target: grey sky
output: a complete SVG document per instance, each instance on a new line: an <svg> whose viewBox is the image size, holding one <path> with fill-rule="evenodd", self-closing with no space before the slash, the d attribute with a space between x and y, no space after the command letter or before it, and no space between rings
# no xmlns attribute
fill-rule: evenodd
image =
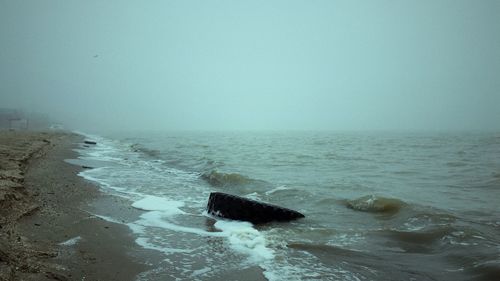
<svg viewBox="0 0 500 281"><path fill-rule="evenodd" d="M314 1L67 1L0 1L0 107L16 107L49 112L64 122L83 129L104 127L158 129L397 129L500 129L500 1Z"/></svg>

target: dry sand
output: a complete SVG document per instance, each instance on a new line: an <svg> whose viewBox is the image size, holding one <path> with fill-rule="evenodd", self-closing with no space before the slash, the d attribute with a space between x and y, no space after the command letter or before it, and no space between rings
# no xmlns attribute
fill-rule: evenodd
<svg viewBox="0 0 500 281"><path fill-rule="evenodd" d="M102 194L93 184L76 175L81 168L64 162L64 159L77 157L71 149L83 139L79 135L67 133L45 133L0 131L0 280L134 280L139 273L148 269L144 257L155 258L153 254L149 254L135 244L129 229L124 225L107 222L84 211L89 203L97 200L106 201L106 195ZM130 206L125 202L113 202L113 208L118 210Z"/></svg>

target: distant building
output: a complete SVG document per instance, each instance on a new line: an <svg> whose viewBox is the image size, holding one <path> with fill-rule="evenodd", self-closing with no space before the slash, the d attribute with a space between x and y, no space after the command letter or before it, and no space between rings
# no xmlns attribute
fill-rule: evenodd
<svg viewBox="0 0 500 281"><path fill-rule="evenodd" d="M28 127L28 120L25 116L25 115L21 110L6 108L0 108L0 129L27 129Z"/></svg>
<svg viewBox="0 0 500 281"><path fill-rule="evenodd" d="M48 115L44 113L36 112L26 113L22 110L9 108L0 108L0 130L44 130L49 129L50 119Z"/></svg>

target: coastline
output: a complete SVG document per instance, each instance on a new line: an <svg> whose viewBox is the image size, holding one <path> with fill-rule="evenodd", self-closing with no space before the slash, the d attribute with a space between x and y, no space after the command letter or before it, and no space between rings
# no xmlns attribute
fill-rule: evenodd
<svg viewBox="0 0 500 281"><path fill-rule="evenodd" d="M63 132L20 132L0 131L0 205L1 209L0 226L0 280L135 280L138 274L149 268L144 257L155 259L155 254L136 245L130 229L125 225L108 221L93 215L84 209L94 201L112 201L115 212L122 208L130 208L127 202L116 202L121 199L112 198L100 191L96 185L78 176L81 167L64 162L65 159L77 158L76 152L72 151L76 144L83 142L83 137L75 134Z"/></svg>

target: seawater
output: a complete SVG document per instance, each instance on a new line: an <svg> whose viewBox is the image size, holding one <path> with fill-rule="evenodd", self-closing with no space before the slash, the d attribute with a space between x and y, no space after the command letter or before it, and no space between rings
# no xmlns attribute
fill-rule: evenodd
<svg viewBox="0 0 500 281"><path fill-rule="evenodd" d="M267 280L500 280L500 133L392 133L370 132L165 132L133 133L86 135L98 144L77 148L81 159L95 163L95 168L82 171L80 176L96 182L105 192L129 199L131 207L144 211L137 220L129 221L110 217L106 219L126 224L134 231L138 245L161 252L165 259L153 265L153 270L141 274L139 280L216 280L247 268L260 267ZM297 210L305 214L307 218L287 223L273 223L255 226L247 222L228 221L209 217L205 210L209 194L214 191L225 192L279 205Z"/></svg>

